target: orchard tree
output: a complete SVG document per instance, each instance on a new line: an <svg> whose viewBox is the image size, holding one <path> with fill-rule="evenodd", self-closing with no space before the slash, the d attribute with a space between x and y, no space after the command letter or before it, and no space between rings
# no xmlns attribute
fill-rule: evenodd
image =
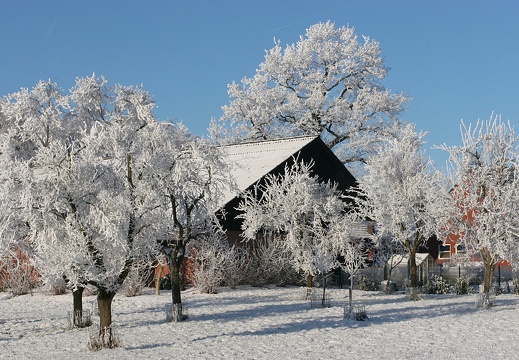
<svg viewBox="0 0 519 360"><path fill-rule="evenodd" d="M389 71L384 64L379 43L364 36L360 42L352 27L337 27L331 22L312 25L296 44L287 45L283 50L279 41L275 41L275 46L266 52L265 59L252 78L244 77L239 85L234 82L228 86L228 93L231 100L229 105L223 106L223 117L212 123L211 132L214 138L232 142L248 140L270 139L305 134L320 134L322 139L338 156L343 162L364 161L381 135L392 134L399 126L398 116L403 110L408 98L401 94L392 93L380 84Z"/></svg>
<svg viewBox="0 0 519 360"><path fill-rule="evenodd" d="M462 146L442 146L449 154L450 174L454 186L451 192L453 206L457 211L446 228L459 236L459 241L467 250L467 259L479 258L483 263L485 270L483 289L484 296L483 305L491 306L490 296L493 276L496 263L502 259L515 260L519 246L519 167L518 138L510 122L503 122L499 116L491 116L489 120L478 121L475 126L461 124Z"/></svg>
<svg viewBox="0 0 519 360"><path fill-rule="evenodd" d="M152 163L154 168L153 181L162 200L160 222L162 231L159 241L160 252L167 257L170 272L172 291L173 317L177 320L183 320L181 294L181 268L192 246L196 246L196 242L211 238L221 231L216 214L224 188L232 183L221 151L216 147L205 140L193 138L183 129L164 128L164 133L175 132L170 137L176 140L158 144L155 158Z"/></svg>
<svg viewBox="0 0 519 360"><path fill-rule="evenodd" d="M140 88L119 86L107 87L105 78L92 76L91 78L78 79L69 96L63 96L59 91L49 92L49 86L38 86L30 93L24 90L7 98L2 108L8 119L13 119L17 126L16 132L10 137L11 142L20 141L12 155L22 164L24 186L16 193L35 245L36 255L43 274L49 278L65 277L69 287L76 291L90 285L97 287L101 335L111 326L111 302L133 265L153 255L156 245L154 241L154 210L159 204L148 179L153 170L146 165L153 151L151 144L167 140L157 128L163 126L154 119L152 112L154 104L149 94Z"/></svg>
<svg viewBox="0 0 519 360"><path fill-rule="evenodd" d="M349 290L349 314L351 319L353 309L353 290L354 280L360 270L366 265L367 253L369 244L367 243L372 239L372 234L370 234L368 221L362 216L362 212L357 212L355 209L342 215L341 219L330 224L329 236L345 239L342 245L343 247L340 251L340 267L349 274L349 279L350 283Z"/></svg>
<svg viewBox="0 0 519 360"><path fill-rule="evenodd" d="M331 269L341 266L338 260L338 255L346 258L349 254L351 238L348 231L340 231L347 228L344 215L347 208L342 195L334 184L321 182L319 178L311 173L312 163L304 163L294 159L293 165L286 165L283 173L278 175L268 174L263 181L255 185L252 191L246 192L238 208L243 219L242 229L244 238L248 240L253 240L260 236L267 236L271 233L284 235L283 243L292 255L292 265L296 271L302 271L306 276L308 289L312 288L312 278L320 273L323 277ZM325 295L323 290L323 302Z"/></svg>
<svg viewBox="0 0 519 360"><path fill-rule="evenodd" d="M359 182L359 193L356 198L360 213L376 223L378 238L389 237L399 246L403 247L409 257L411 299L418 300L417 289L417 275L416 254L420 245L424 245L429 238L437 233L438 225L448 212L447 199L448 193L445 189L440 175L432 170L430 162L421 150L425 133L416 133L414 125L408 124L403 130L399 137L386 140L379 148L378 154L370 157L366 165L367 174Z"/></svg>

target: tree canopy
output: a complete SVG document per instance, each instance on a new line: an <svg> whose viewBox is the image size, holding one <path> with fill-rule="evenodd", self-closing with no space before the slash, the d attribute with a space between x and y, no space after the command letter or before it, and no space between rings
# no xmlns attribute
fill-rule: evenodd
<svg viewBox="0 0 519 360"><path fill-rule="evenodd" d="M228 86L228 93L231 100L229 105L223 106L224 115L217 121L213 121L211 131L214 138L229 142L237 142L247 140L270 139L303 134L319 134L328 146L345 162L365 161L374 143L378 142L381 136L391 136L399 126L398 115L403 111L408 98L401 93L395 94L383 87L381 83L387 74L379 43L364 36L360 42L352 27L337 27L331 22L313 24L295 44L288 45L283 49L278 39L272 49L266 51L265 58L252 78L244 77L239 84L234 82Z"/></svg>

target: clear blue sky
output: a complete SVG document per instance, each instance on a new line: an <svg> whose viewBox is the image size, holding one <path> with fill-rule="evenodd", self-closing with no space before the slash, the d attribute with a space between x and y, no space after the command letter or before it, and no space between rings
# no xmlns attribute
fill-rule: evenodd
<svg viewBox="0 0 519 360"><path fill-rule="evenodd" d="M261 0L151 1L118 0L104 1L2 0L0 15L0 32L2 36L2 52L0 56L0 96L14 92L23 87L32 87L41 79L52 79L65 89L69 89L77 76L89 76L93 73L106 76L112 84L143 85L154 97L158 105L157 116L163 120L174 119L183 121L193 133L205 135L210 119L222 115L221 106L228 103L227 84L253 74L264 58L264 50L273 47L273 37L281 40L282 44L293 43L314 23L331 20L338 26L349 25L354 27L359 35L366 35L380 42L390 73L383 85L394 91L402 91L413 98L402 118L407 121L416 123L419 129L429 132L427 148L440 143L456 144L460 141L459 129L460 121L474 122L479 118L488 118L493 111L512 121L519 132L519 2L512 0L477 1L453 0L420 1L344 0ZM446 158L435 149L426 152L441 164Z"/></svg>

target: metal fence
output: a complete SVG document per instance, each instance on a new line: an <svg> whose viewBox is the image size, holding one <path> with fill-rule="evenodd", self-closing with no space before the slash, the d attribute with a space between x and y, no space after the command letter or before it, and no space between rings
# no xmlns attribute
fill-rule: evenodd
<svg viewBox="0 0 519 360"><path fill-rule="evenodd" d="M468 279L470 285L476 286L481 285L484 281L485 271L483 266L475 264L461 265L448 264L448 265L439 264L433 267L419 268L418 271L419 285L425 285L436 276L440 276L453 286L461 277ZM493 282L495 286L505 292L509 292L513 290L512 279L519 279L519 274L514 271L509 267L496 266L494 273ZM360 270L359 276L365 276L370 278L379 284L387 279L387 270L382 267L371 267ZM407 278L409 277L409 271L406 265L402 265L392 270L391 280L396 283L399 288L403 288Z"/></svg>

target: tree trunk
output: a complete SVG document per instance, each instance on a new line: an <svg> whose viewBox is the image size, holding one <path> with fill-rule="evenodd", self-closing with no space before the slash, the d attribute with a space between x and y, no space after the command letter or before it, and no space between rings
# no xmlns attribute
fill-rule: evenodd
<svg viewBox="0 0 519 360"><path fill-rule="evenodd" d="M392 292L391 283L392 268L393 270L392 262L391 264L388 268L387 273L387 279L385 288L385 292L388 293Z"/></svg>
<svg viewBox="0 0 519 360"><path fill-rule="evenodd" d="M311 274L307 274L306 277L306 285L307 289L306 294L306 300L308 300L311 298L311 294L313 285L313 277Z"/></svg>
<svg viewBox="0 0 519 360"><path fill-rule="evenodd" d="M72 291L73 299L73 325L76 327L80 327L87 326L90 324L85 324L83 320L83 309L82 296L84 289L84 287L77 287L76 289Z"/></svg>
<svg viewBox="0 0 519 360"><path fill-rule="evenodd" d="M116 294L114 291L110 291L103 289L98 289L98 293L97 298L99 310L100 322L100 336L105 336L107 332L110 328L112 323L112 300Z"/></svg>
<svg viewBox="0 0 519 360"><path fill-rule="evenodd" d="M416 252L412 250L409 254L409 258L410 280L410 299L413 300L417 300L419 299L417 291L418 275L417 271L416 258Z"/></svg>
<svg viewBox="0 0 519 360"><path fill-rule="evenodd" d="M322 271L323 290L322 299L322 304L320 305L324 306L322 307L327 306L326 301L326 279L324 271Z"/></svg>
<svg viewBox="0 0 519 360"><path fill-rule="evenodd" d="M353 290L353 280L354 278L352 274L350 274L350 278L349 295L349 307L350 317L352 314L352 308Z"/></svg>
<svg viewBox="0 0 519 360"><path fill-rule="evenodd" d="M487 258L484 259L485 272L483 288L483 306L488 307L492 306L491 300L490 295L491 297L492 287L492 282L494 273L495 263L491 259Z"/></svg>
<svg viewBox="0 0 519 360"><path fill-rule="evenodd" d="M156 295L159 296L160 294L160 283L164 265L159 264L157 267L156 274L155 285Z"/></svg>
<svg viewBox="0 0 519 360"><path fill-rule="evenodd" d="M172 294L172 301L173 305L176 305L181 304L181 285L180 268L177 264L175 260L176 259L171 259L170 264L170 275Z"/></svg>
<svg viewBox="0 0 519 360"><path fill-rule="evenodd" d="M170 317L174 322L185 320L187 316L184 314L182 304L181 293L182 285L181 283L180 268L183 258L179 258L175 255L169 258L171 287L172 293L172 305Z"/></svg>

